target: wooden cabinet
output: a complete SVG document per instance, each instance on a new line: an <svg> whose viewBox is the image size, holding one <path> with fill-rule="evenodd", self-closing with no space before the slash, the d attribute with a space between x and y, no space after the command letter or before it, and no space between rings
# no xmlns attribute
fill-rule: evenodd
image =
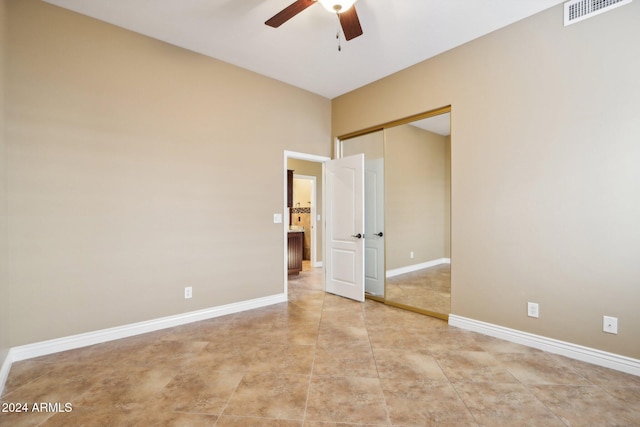
<svg viewBox="0 0 640 427"><path fill-rule="evenodd" d="M287 170L287 196L288 218L288 225L292 225L292 214L291 209L293 205L293 178L294 170Z"/></svg>
<svg viewBox="0 0 640 427"><path fill-rule="evenodd" d="M304 245L304 232L288 232L287 246L288 258L288 275L297 275L302 269L302 265ZM291 209L293 205L293 170L287 170L287 205L289 212L289 225L291 225Z"/></svg>
<svg viewBox="0 0 640 427"><path fill-rule="evenodd" d="M297 275L302 269L303 252L304 244L304 232L288 232L288 275Z"/></svg>
<svg viewBox="0 0 640 427"><path fill-rule="evenodd" d="M287 170L287 207L291 208L293 205L293 175L294 171L292 170Z"/></svg>

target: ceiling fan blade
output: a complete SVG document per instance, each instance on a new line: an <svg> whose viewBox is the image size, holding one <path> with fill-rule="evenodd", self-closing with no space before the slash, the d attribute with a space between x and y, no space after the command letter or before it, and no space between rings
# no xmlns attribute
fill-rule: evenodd
<svg viewBox="0 0 640 427"><path fill-rule="evenodd" d="M343 32L347 41L357 37L363 34L359 19L356 11L355 4L350 9L343 13L339 13L339 17Z"/></svg>
<svg viewBox="0 0 640 427"><path fill-rule="evenodd" d="M313 0L297 0L292 4L281 11L265 22L266 25L276 28L295 16L316 2Z"/></svg>

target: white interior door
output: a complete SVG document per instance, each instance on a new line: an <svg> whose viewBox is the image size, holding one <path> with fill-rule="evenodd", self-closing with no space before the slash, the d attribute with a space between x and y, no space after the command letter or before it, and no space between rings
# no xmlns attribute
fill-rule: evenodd
<svg viewBox="0 0 640 427"><path fill-rule="evenodd" d="M359 301L364 301L364 196L364 154L359 154L351 156L324 162L325 219L326 223L325 234L325 291Z"/></svg>
<svg viewBox="0 0 640 427"><path fill-rule="evenodd" d="M384 158L376 158L371 160L365 160L365 292L374 296L384 297L385 276L384 253Z"/></svg>

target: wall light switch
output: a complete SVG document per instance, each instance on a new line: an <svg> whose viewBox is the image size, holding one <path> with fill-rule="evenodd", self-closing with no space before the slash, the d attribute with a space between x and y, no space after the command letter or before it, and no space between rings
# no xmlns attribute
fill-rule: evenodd
<svg viewBox="0 0 640 427"><path fill-rule="evenodd" d="M273 223L276 224L282 223L282 214L276 213L273 216Z"/></svg>

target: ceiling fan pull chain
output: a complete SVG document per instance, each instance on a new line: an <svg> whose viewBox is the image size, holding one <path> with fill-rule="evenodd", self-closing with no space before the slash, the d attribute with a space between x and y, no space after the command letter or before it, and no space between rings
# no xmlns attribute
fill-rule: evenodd
<svg viewBox="0 0 640 427"><path fill-rule="evenodd" d="M340 38L341 26L339 14L340 13L336 12L337 22L338 23L337 27L336 38L338 42L338 50L340 53L341 49L341 42Z"/></svg>

